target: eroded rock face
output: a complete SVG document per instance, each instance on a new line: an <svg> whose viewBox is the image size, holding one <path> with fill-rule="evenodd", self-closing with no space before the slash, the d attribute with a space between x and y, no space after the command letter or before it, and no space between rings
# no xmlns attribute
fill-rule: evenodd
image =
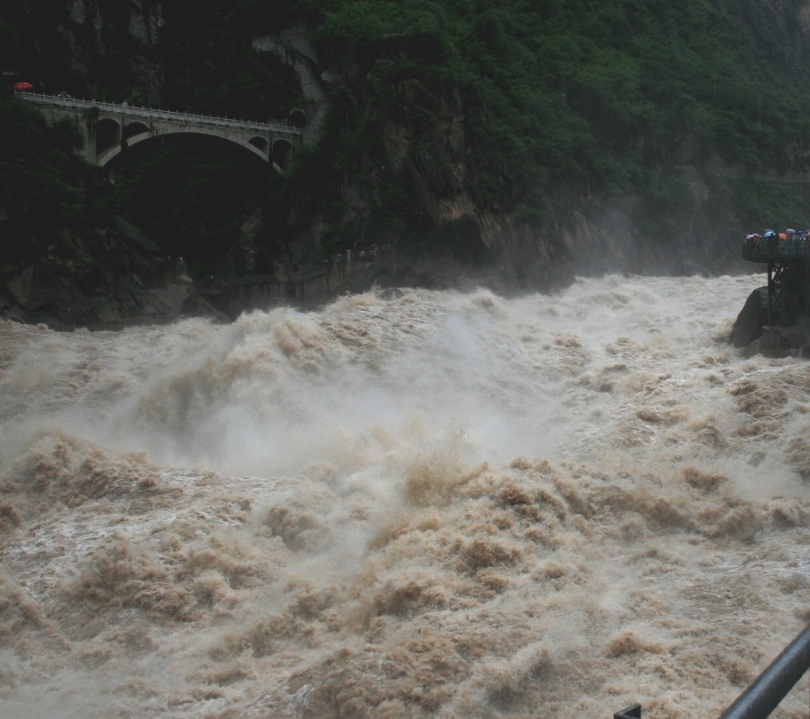
<svg viewBox="0 0 810 719"><path fill-rule="evenodd" d="M743 308L740 312L733 327L730 339L731 344L738 348L746 347L761 337L764 324L767 320L767 286L755 290L750 294Z"/></svg>
<svg viewBox="0 0 810 719"><path fill-rule="evenodd" d="M221 315L197 295L192 280L183 274L184 268L164 253L140 231L119 217L114 226L99 230L96 236L77 241L81 246L75 255L61 257L50 256L40 259L0 284L0 317L22 322L43 323L54 329L69 329L79 326L99 328L112 328L139 321L162 321L185 315L203 315L222 319Z"/></svg>
<svg viewBox="0 0 810 719"><path fill-rule="evenodd" d="M500 284L517 289L547 290L566 283L576 274L596 274L625 271L693 274L712 263L713 248L701 217L686 218L690 224L680 229L687 241L671 242L666 238L649 235L642 219L654 212L639 196L572 196L558 206L549 206L542 217L525 222L505 209L481 199L475 189L478 179L471 158L476 152L465 136L465 107L456 88L427 87L415 80L406 80L397 87L398 119L385 125L386 168L370 168L370 174L396 173L417 201L421 235L416 250L432 249L463 264L484 267L496 287ZM675 149L668 170L685 179L697 211L706 204L709 192L705 177L698 168L699 138L685 138ZM366 207L358 209L358 214L369 211Z"/></svg>
<svg viewBox="0 0 810 719"><path fill-rule="evenodd" d="M254 50L271 53L293 68L297 75L301 88L301 96L307 99L306 113L307 117L304 129L304 142L315 142L319 137L329 106L324 81L319 70L318 59L312 40L313 35L312 30L303 24L295 24L278 35L257 36L253 39L252 44Z"/></svg>
<svg viewBox="0 0 810 719"><path fill-rule="evenodd" d="M804 42L810 39L810 2L806 0L765 0L765 4L770 8L788 37L794 42Z"/></svg>
<svg viewBox="0 0 810 719"><path fill-rule="evenodd" d="M692 206L684 211L682 224L666 238L649 229L658 210L636 195L601 197L585 193L568 195L528 220L481 196L482 173L492 171L480 157L482 148L469 139L465 130L468 110L457 88L439 83L428 86L413 77L399 81L382 132L384 159L361 147L355 160L363 177L362 190L351 176L345 178L341 191L345 211L340 225L351 229L364 242L390 243L398 248L400 264L414 259L414 269L426 260L434 269L442 263L455 262L488 277L496 288L510 286L516 289L550 289L571 280L573 273L592 274L621 271L694 274L728 267L738 248L722 246L705 210L710 194L702 139L696 135L682 137L659 170L682 179ZM303 87L313 87L313 98L329 84L343 88L359 109L368 104L382 82L372 69L323 67L300 29L289 37L271 36L254 39L254 48L271 52L297 67ZM383 195L392 184L407 191L409 209L405 229L374 220L383 205ZM310 248L313 225L304 223L290 231L290 256L299 256L294 247L299 241ZM411 277L425 274L415 269L402 275Z"/></svg>
<svg viewBox="0 0 810 719"><path fill-rule="evenodd" d="M164 24L162 3L151 0L135 3L127 3L111 6L95 0L72 0L65 9L65 15L59 26L59 31L70 50L68 60L74 78L83 78L86 88L78 87L67 88L75 95L86 95L90 97L105 96L112 86L126 87L143 105L159 105L164 82L163 62L158 53L158 41L161 28Z"/></svg>

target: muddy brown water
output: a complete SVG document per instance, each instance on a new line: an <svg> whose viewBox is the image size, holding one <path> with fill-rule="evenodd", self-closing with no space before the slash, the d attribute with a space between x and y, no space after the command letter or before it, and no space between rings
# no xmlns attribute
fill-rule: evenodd
<svg viewBox="0 0 810 719"><path fill-rule="evenodd" d="M224 327L199 320L106 333L56 333L44 328L0 322L0 717L191 717L203 719L605 717L637 701L651 719L717 716L810 619L810 364L794 359L745 358L725 342L736 314L761 277L750 277L582 279L560 294L507 300L482 290L472 293L409 291L388 300L374 293L343 299L318 312L258 311ZM807 717L807 677L774 714L781 719Z"/></svg>

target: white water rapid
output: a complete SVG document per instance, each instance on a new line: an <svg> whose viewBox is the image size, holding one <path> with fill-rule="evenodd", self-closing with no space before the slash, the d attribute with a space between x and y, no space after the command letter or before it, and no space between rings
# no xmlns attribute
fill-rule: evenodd
<svg viewBox="0 0 810 719"><path fill-rule="evenodd" d="M560 294L506 300L490 293L405 291L394 298L372 293L346 298L312 314L286 309L248 314L227 327L200 320L100 334L0 323L0 718L35 719L176 717L206 719L604 718L637 701L650 719L716 717L810 620L810 369L803 359L746 358L725 342L737 313L762 277L582 279ZM807 717L807 677L775 713L775 719Z"/></svg>

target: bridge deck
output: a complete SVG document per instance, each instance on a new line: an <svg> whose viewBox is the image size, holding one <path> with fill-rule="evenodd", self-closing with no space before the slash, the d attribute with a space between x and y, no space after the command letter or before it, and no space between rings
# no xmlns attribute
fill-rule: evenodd
<svg viewBox="0 0 810 719"><path fill-rule="evenodd" d="M243 130L253 130L258 132L279 133L297 136L303 135L303 129L294 126L218 117L168 110L135 106L127 106L101 101L61 97L28 92L15 91L15 96L23 100L41 105L64 109L72 108L79 110L94 108L121 115L123 117L150 120L160 120L207 127L228 128Z"/></svg>

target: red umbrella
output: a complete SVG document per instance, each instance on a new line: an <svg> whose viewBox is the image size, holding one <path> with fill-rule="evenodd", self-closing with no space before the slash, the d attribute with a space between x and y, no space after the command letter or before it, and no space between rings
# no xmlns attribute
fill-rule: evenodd
<svg viewBox="0 0 810 719"><path fill-rule="evenodd" d="M34 87L31 83L22 81L24 82L18 82L13 85L14 90L30 90L34 88Z"/></svg>

